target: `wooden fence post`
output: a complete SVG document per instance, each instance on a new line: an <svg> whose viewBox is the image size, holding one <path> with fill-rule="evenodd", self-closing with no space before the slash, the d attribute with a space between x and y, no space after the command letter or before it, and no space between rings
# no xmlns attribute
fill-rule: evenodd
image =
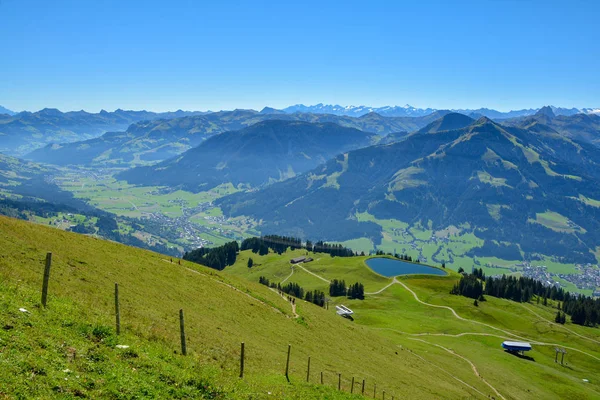
<svg viewBox="0 0 600 400"><path fill-rule="evenodd" d="M361 393L364 397L365 385L365 380L363 378L362 384L362 388Z"/></svg>
<svg viewBox="0 0 600 400"><path fill-rule="evenodd" d="M383 391L383 395L382 399L385 400L385 391Z"/></svg>
<svg viewBox="0 0 600 400"><path fill-rule="evenodd" d="M307 370L307 374L306 381L309 382L310 372L310 361L311 359L309 355L308 359Z"/></svg>
<svg viewBox="0 0 600 400"><path fill-rule="evenodd" d="M341 373L338 373L338 390L341 390Z"/></svg>
<svg viewBox="0 0 600 400"><path fill-rule="evenodd" d="M353 393L354 387L355 379L356 378L352 377L351 390L351 394Z"/></svg>
<svg viewBox="0 0 600 400"><path fill-rule="evenodd" d="M49 283L50 271L52 260L52 253L48 252L46 256L45 266L43 278L42 295L41 301L44 308L45 306L46 308L47 300L48 285Z"/></svg>
<svg viewBox="0 0 600 400"><path fill-rule="evenodd" d="M324 382L323 377L323 373L322 371L320 375L321 379L321 384L325 383Z"/></svg>
<svg viewBox="0 0 600 400"><path fill-rule="evenodd" d="M373 394L374 392L373 397L374 399L376 396L376 384L374 384L374 391Z"/></svg>
<svg viewBox="0 0 600 400"><path fill-rule="evenodd" d="M181 351L183 356L187 355L186 341L184 323L184 314L183 309L180 309L180 325L181 345Z"/></svg>
<svg viewBox="0 0 600 400"><path fill-rule="evenodd" d="M291 349L291 344L288 344L288 348L286 366L285 375L288 382L290 382L289 375L289 365Z"/></svg>
<svg viewBox="0 0 600 400"><path fill-rule="evenodd" d="M120 333L120 316L119 295L119 288L118 283L115 283L115 307L116 327L116 334L119 335Z"/></svg>
<svg viewBox="0 0 600 400"><path fill-rule="evenodd" d="M241 344L240 364L240 378L243 378L244 370L244 366L245 348L245 344L243 341Z"/></svg>

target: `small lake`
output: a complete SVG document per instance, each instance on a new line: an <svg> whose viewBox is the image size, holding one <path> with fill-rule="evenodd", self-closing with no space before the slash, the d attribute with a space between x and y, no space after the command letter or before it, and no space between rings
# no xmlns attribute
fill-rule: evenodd
<svg viewBox="0 0 600 400"><path fill-rule="evenodd" d="M396 259L378 257L366 260L366 264L375 272L386 277L391 277L400 275L415 274L443 275L447 275L447 273L441 269L431 267L424 265L416 264Z"/></svg>

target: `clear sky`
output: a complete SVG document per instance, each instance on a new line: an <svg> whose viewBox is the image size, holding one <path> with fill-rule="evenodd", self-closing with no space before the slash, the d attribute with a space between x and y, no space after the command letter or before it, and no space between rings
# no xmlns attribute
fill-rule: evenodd
<svg viewBox="0 0 600 400"><path fill-rule="evenodd" d="M0 0L0 105L16 111L54 107L62 110L145 109L156 111L280 107L298 103L313 104L321 102L348 105L405 105L440 108L495 108L500 110L535 108L549 104L568 107L600 107L600 1L555 1L549 0L481 1L253 1L53 0Z"/></svg>

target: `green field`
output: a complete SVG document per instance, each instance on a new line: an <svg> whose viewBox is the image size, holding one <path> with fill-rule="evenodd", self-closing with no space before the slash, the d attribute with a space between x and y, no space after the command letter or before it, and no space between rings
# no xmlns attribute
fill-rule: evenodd
<svg viewBox="0 0 600 400"><path fill-rule="evenodd" d="M117 181L109 175L100 176L77 173L68 173L63 176L57 182L62 189L73 193L75 197L88 200L89 203L103 210L119 215L134 217L141 217L150 213L160 213L172 217L182 217L182 207L191 208L201 203L209 203L222 196L236 192L235 188L230 184L224 184L207 192L193 193L180 190L170 190L159 187L142 187L130 185L123 181Z"/></svg>
<svg viewBox="0 0 600 400"><path fill-rule="evenodd" d="M488 391L493 387L499 392L489 394L497 398L597 398L600 394L600 381L595 378L600 354L600 329L588 328L568 323L563 326L552 323L556 309L535 304L522 304L486 296L488 300L475 307L470 299L448 294L455 281L455 274L448 277L433 277L417 276L400 278L401 284L394 284L377 294L367 294L387 286L391 281L372 272L364 263L365 257L354 257L346 260L316 253L311 255L315 261L299 266L290 267L289 258L305 253L298 250L279 257L273 253L263 257L243 251L236 265L225 269L225 273L257 280L259 276L265 276L274 282L295 282L309 290L317 289L327 292L328 286L326 281L334 278L345 279L347 284L356 281L364 282L367 295L364 301L333 298L331 305L342 303L355 311L355 324L368 328L397 342L397 346L408 347L429 362L448 372L448 377L468 383L476 368L480 383L485 379L484 385ZM535 349L528 353L534 360L520 359L503 352L499 343L509 339L530 341ZM554 346L567 346L569 360L565 366L554 363ZM246 265L247 257L252 257L256 264L250 270ZM305 269L319 276L308 274ZM454 316L450 307L459 315Z"/></svg>
<svg viewBox="0 0 600 400"><path fill-rule="evenodd" d="M161 398L347 398L352 376L359 382L366 380L367 393L376 388L398 398L467 398L490 392L473 374L464 373L465 384L457 385L438 365L441 361L422 363L427 352L419 350L420 344L407 340L399 341L368 326L339 318L334 312L301 301L297 302L295 317L290 304L276 293L257 283L185 262L180 265L159 254L12 219L0 218L0 242L3 252L0 262L0 312L4 327L0 332L2 371L0 375L0 393L11 398L85 397L98 398L131 398L137 396ZM53 253L48 309L39 308L39 290L44 257L48 250ZM116 281L120 286L122 336L115 336L113 286ZM188 357L179 356L179 309L185 310ZM239 380L239 351L241 341L246 345L245 377ZM292 345L289 385L283 374L288 343ZM356 269L362 280L371 274L371 287L386 283L387 279ZM325 263L321 272L335 274L333 267L343 268L345 264ZM307 359L311 356L310 384L305 383ZM342 374L342 392L337 391L338 372ZM317 384L322 371L325 385ZM576 390L574 394L587 396L587 392ZM128 345L130 349L118 349L117 345Z"/></svg>

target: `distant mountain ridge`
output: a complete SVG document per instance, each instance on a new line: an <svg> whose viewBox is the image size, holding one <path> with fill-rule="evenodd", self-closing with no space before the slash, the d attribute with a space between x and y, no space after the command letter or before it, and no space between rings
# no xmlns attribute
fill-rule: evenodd
<svg viewBox="0 0 600 400"><path fill-rule="evenodd" d="M50 143L63 143L89 139L97 137L106 132L126 130L129 125L137 122L147 120L180 118L185 116L205 114L201 112L190 112L178 110L174 112L158 113L143 111L131 111L118 109L113 112L103 110L98 113L89 113L85 111L72 111L64 113L57 109L46 108L36 112L22 112L12 115L0 114L0 151L10 155L19 156Z"/></svg>
<svg viewBox="0 0 600 400"><path fill-rule="evenodd" d="M13 111L6 108L2 106L0 106L0 114L13 115L17 114Z"/></svg>
<svg viewBox="0 0 600 400"><path fill-rule="evenodd" d="M297 112L310 113L323 113L359 117L366 114L374 112L383 116L406 117L414 117L427 115L440 110L432 108L417 108L409 105L401 106L386 106L380 107L362 106L352 106L330 105L320 103L315 105L307 106L303 104L298 104L286 107L280 110L276 110L268 107L267 108L278 112L293 113ZM452 109L451 111L467 115L474 114L494 119L500 119L520 117L534 114L540 109L526 109L503 112L486 108L478 109ZM573 108L568 109L552 106L553 112L557 115L571 115L579 113L590 114L600 114L600 108L585 108L581 109Z"/></svg>
<svg viewBox="0 0 600 400"><path fill-rule="evenodd" d="M396 219L412 225L427 226L433 231L460 226L484 240L487 245L463 256L493 256L506 252L508 259L532 259L541 254L567 262L596 263L595 250L600 243L600 167L600 149L589 144L573 141L561 135L503 126L483 117L464 128L412 135L403 140L387 145L373 146L348 152L307 173L254 192L235 194L216 201L226 216L246 215L262 222L259 230L278 234L325 238L331 241L342 241L367 237L376 245L386 240L379 225L357 218L359 214L368 213L381 220Z"/></svg>
<svg viewBox="0 0 600 400"><path fill-rule="evenodd" d="M424 117L384 117L375 113L366 114L359 118L326 114L310 114L297 112L293 114L265 113L249 110L233 110L164 120L160 119L140 122L130 125L126 132L110 132L92 139L67 143L51 144L27 154L26 158L34 161L60 165L103 165L124 166L141 165L164 160L182 153L214 135L233 130L238 130L262 121L271 120L300 121L314 123L334 123L342 127L358 129L365 132L381 135L405 131L415 131L446 114L449 111L437 111Z"/></svg>
<svg viewBox="0 0 600 400"><path fill-rule="evenodd" d="M267 120L260 122L238 131L230 131L214 136L176 158L167 160L154 166L133 168L116 176L120 179L124 179L131 183L148 186L180 186L193 191L208 190L222 183L243 184L257 186L289 178L309 170L343 152L367 146L371 144L375 135L352 128L346 128L330 122L322 123L312 123L300 121Z"/></svg>

